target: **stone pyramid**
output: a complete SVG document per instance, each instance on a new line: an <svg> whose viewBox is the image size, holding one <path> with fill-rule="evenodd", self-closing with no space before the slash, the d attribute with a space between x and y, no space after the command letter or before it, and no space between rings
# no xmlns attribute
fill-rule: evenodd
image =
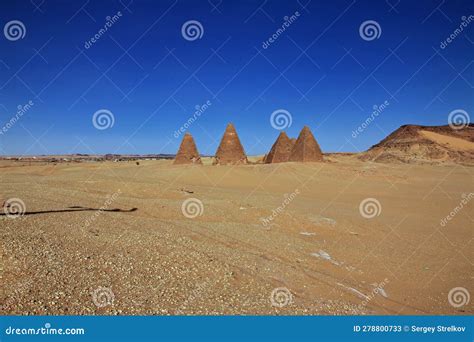
<svg viewBox="0 0 474 342"><path fill-rule="evenodd" d="M184 136L178 151L174 160L174 164L202 164L200 156L193 138L190 133L186 133Z"/></svg>
<svg viewBox="0 0 474 342"><path fill-rule="evenodd" d="M289 138L285 132L281 132L272 147L270 151L266 156L264 162L267 163L276 163L287 162L290 156L294 142Z"/></svg>
<svg viewBox="0 0 474 342"><path fill-rule="evenodd" d="M227 164L246 164L248 161L246 156L242 145L240 141L237 133L232 123L229 123L227 126L218 148L216 152L214 164L226 165Z"/></svg>
<svg viewBox="0 0 474 342"><path fill-rule="evenodd" d="M289 159L289 161L300 162L309 162L322 161L323 157L322 152L309 127L304 126L299 135L292 149Z"/></svg>

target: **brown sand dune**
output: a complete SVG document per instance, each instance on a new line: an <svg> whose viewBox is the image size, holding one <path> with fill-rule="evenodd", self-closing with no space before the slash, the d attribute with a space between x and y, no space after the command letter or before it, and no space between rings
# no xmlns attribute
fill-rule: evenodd
<svg viewBox="0 0 474 342"><path fill-rule="evenodd" d="M474 151L474 142L460 138L455 137L437 133L430 131L425 130L421 130L420 133L422 136L436 143L437 144L442 145L449 149L453 150L468 151Z"/></svg>
<svg viewBox="0 0 474 342"><path fill-rule="evenodd" d="M471 124L461 129L453 129L449 125L441 126L430 126L408 125L402 126L384 139L359 156L360 160L367 160L379 162L425 163L459 163L469 165L474 164L474 149L472 148L474 143L474 125Z"/></svg>

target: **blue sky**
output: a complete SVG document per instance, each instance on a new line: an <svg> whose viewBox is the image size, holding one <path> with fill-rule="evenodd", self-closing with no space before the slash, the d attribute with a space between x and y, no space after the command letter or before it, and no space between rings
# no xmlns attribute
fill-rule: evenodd
<svg viewBox="0 0 474 342"><path fill-rule="evenodd" d="M18 106L33 101L33 105L19 119L0 134L0 155L83 153L175 153L182 138L173 135L193 115L196 105L211 104L186 130L193 134L201 154L214 154L227 122L234 122L247 154L262 154L269 150L279 131L271 125L270 118L274 111L284 109L291 115L292 125L284 130L294 138L305 124L310 126L324 152L365 150L403 124L445 125L451 111L461 109L473 116L474 65L473 61L474 21L470 22L443 49L439 46L473 13L473 1L357 1L347 0L321 1L310 0L290 1L96 1L14 0L0 3L0 20L2 27L16 19L25 27L24 38L0 35L0 130L15 116ZM100 131L92 123L93 114L102 109L110 111L114 118L113 126ZM191 20L199 21L203 30L199 39L187 40L182 36L182 25ZM352 134L371 114L374 106L386 102L390 103L355 139ZM361 24L369 20L375 21L380 28L376 37L363 39L359 31ZM300 15L265 49L261 46L296 12ZM89 48L84 45L106 25L107 19L120 11L121 15Z"/></svg>

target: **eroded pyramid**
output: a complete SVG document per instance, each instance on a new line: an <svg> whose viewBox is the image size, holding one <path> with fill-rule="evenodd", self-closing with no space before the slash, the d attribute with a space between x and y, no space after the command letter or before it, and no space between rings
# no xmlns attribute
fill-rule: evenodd
<svg viewBox="0 0 474 342"><path fill-rule="evenodd" d="M173 164L202 164L200 156L193 138L190 133L186 133L184 136Z"/></svg>
<svg viewBox="0 0 474 342"><path fill-rule="evenodd" d="M281 132L272 147L270 151L266 156L264 162L267 163L279 163L288 161L291 153L294 142L289 138L285 132Z"/></svg>
<svg viewBox="0 0 474 342"><path fill-rule="evenodd" d="M248 161L246 156L242 145L240 141L237 133L233 124L229 123L227 126L218 148L216 152L214 164L226 165L227 164L246 164Z"/></svg>
<svg viewBox="0 0 474 342"><path fill-rule="evenodd" d="M289 161L300 162L314 162L323 160L323 156L320 148L309 127L304 126L297 139L292 149L289 159Z"/></svg>

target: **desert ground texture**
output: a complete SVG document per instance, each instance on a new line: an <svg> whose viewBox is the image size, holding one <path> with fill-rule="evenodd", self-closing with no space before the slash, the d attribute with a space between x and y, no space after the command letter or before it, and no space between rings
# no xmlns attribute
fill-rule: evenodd
<svg viewBox="0 0 474 342"><path fill-rule="evenodd" d="M474 314L474 299L462 307L455 307L447 300L450 290L459 286L474 293L474 201L470 201L474 176L474 168L457 164L438 165L386 164L361 161L351 155L330 155L323 162L214 166L204 157L202 166L173 165L172 160L152 160L136 162L33 163L0 161L0 199L21 198L26 208L24 215L16 218L0 215L0 273L1 277L0 314L139 314L164 315L231 314L310 315L391 314ZM361 204L366 198L378 201L362 215Z"/></svg>

